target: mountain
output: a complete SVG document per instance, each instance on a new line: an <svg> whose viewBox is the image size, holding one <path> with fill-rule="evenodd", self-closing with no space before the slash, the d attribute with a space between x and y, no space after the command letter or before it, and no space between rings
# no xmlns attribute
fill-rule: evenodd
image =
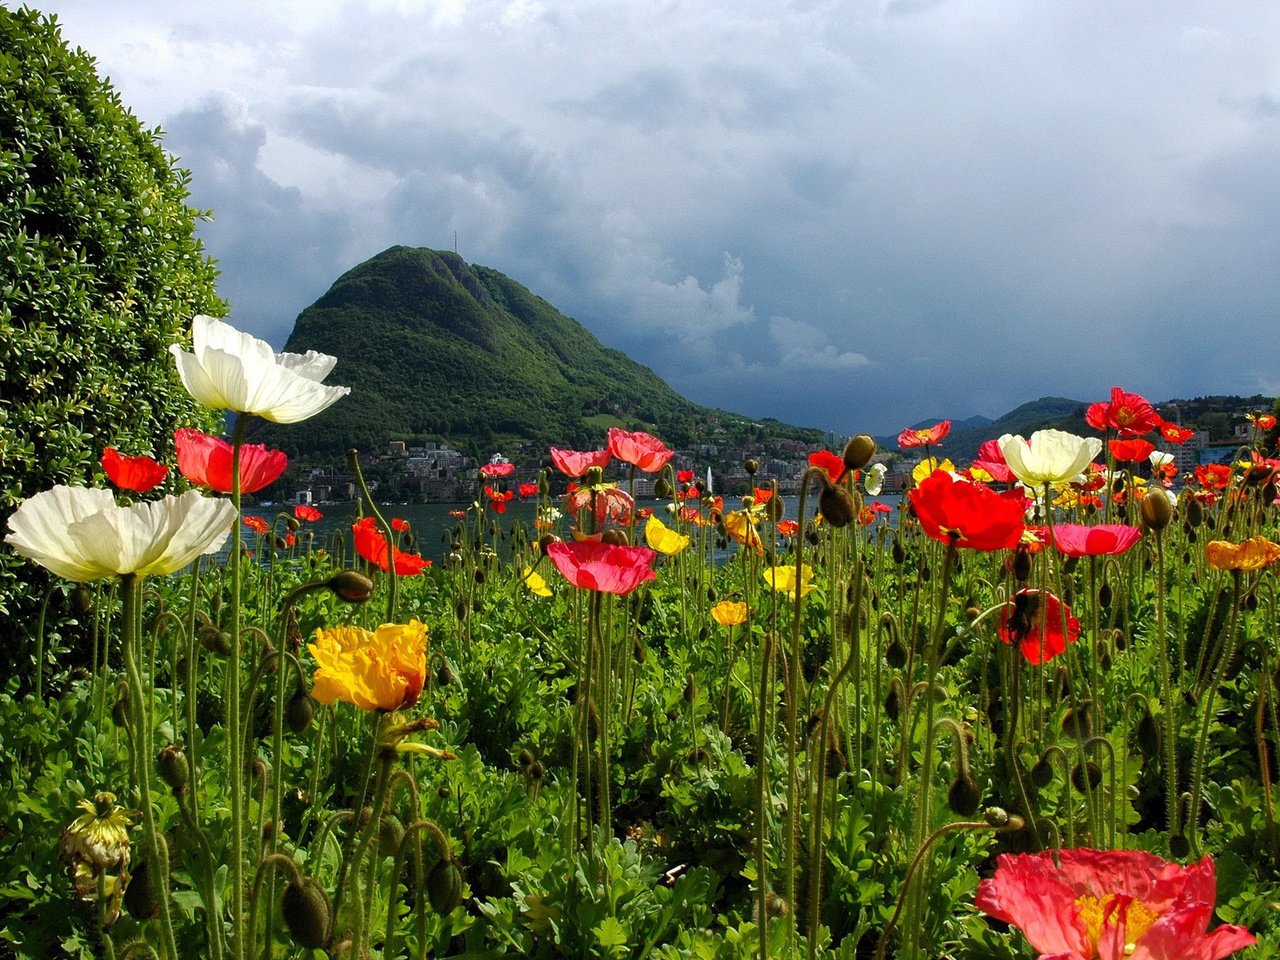
<svg viewBox="0 0 1280 960"><path fill-rule="evenodd" d="M446 440L465 452L486 457L496 450L510 452L524 441L545 451L547 444L584 449L601 446L608 426L649 430L674 447L686 447L713 435L727 445L740 440L793 439L815 444L823 441L824 433L701 407L682 398L651 370L602 345L586 328L499 271L467 263L455 253L395 246L344 273L321 298L300 314L284 349L299 353L313 349L339 358L330 381L352 387L351 395L310 420L283 428L267 424L251 438L299 454L329 459L352 447L366 451L384 451L389 440Z"/></svg>

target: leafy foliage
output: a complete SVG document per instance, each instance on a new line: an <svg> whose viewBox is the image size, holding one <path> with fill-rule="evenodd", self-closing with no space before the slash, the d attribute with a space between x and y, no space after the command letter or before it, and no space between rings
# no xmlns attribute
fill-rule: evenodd
<svg viewBox="0 0 1280 960"><path fill-rule="evenodd" d="M89 477L104 446L163 456L171 449L175 425L212 426L215 422L183 390L165 352L197 312L222 312L214 287L215 269L193 234L197 213L186 205L188 177L161 148L158 130L146 130L124 106L110 84L97 76L92 58L65 45L55 20L33 11L0 9L0 517L6 517L21 500L60 482L81 483ZM6 552L0 558L0 614L28 621L48 580L43 572Z"/></svg>

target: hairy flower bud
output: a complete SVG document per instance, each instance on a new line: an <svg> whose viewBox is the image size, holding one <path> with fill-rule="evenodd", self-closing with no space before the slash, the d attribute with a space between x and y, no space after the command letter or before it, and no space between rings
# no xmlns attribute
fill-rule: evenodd
<svg viewBox="0 0 1280 960"><path fill-rule="evenodd" d="M369 578L353 570L345 570L336 574L326 582L326 586L341 599L350 603L361 603L370 599L374 590L374 584Z"/></svg>
<svg viewBox="0 0 1280 960"><path fill-rule="evenodd" d="M870 436L863 434L852 437L845 446L842 456L846 469L850 471L863 469L875 453L876 447L875 441Z"/></svg>
<svg viewBox="0 0 1280 960"><path fill-rule="evenodd" d="M318 949L327 946L332 914L332 910L327 893L310 877L300 877L286 885L283 896L281 912L290 935L296 945L311 949Z"/></svg>
<svg viewBox="0 0 1280 960"><path fill-rule="evenodd" d="M156 760L156 770L161 780L176 794L184 790L188 781L189 768L184 754L181 748L175 744L169 744L160 751Z"/></svg>
<svg viewBox="0 0 1280 960"><path fill-rule="evenodd" d="M460 903L462 892L462 875L460 869L452 858L442 858L431 869L426 879L426 887L429 901L433 909L442 916L451 913Z"/></svg>
<svg viewBox="0 0 1280 960"><path fill-rule="evenodd" d="M1173 508L1168 498L1163 492L1157 490L1142 498L1139 508L1139 514L1143 525L1149 529L1158 532L1167 527L1173 516Z"/></svg>
<svg viewBox="0 0 1280 960"><path fill-rule="evenodd" d="M853 499L846 488L825 483L819 497L819 508L822 515L832 527L837 529L845 527L854 519L856 511Z"/></svg>

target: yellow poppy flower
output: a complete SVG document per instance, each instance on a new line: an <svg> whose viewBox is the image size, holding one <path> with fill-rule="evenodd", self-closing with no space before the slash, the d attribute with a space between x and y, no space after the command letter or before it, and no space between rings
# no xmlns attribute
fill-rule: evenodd
<svg viewBox="0 0 1280 960"><path fill-rule="evenodd" d="M933 473L940 470L950 473L956 473L955 464L948 458L940 462L934 457L928 457L916 465L912 471L913 480L917 486Z"/></svg>
<svg viewBox="0 0 1280 960"><path fill-rule="evenodd" d="M647 521L644 530L646 542L651 549L666 556L675 556L688 547L691 542L690 538L669 528L655 516L650 516Z"/></svg>
<svg viewBox="0 0 1280 960"><path fill-rule="evenodd" d="M797 579L795 565L773 566L762 571L762 575L771 588L794 598L796 594L798 579L800 596L803 597L816 588L816 584L812 584L813 570L807 563L800 567L800 573Z"/></svg>
<svg viewBox="0 0 1280 960"><path fill-rule="evenodd" d="M726 513L723 518L723 523L728 536L735 541L759 553L763 552L763 544L755 526L758 520L749 510L743 509Z"/></svg>
<svg viewBox="0 0 1280 960"><path fill-rule="evenodd" d="M426 627L416 619L406 624L384 624L372 632L351 625L316 631L315 642L307 645L317 663L311 694L317 701L327 705L338 699L361 708L393 711L412 706L419 698L425 681L427 634Z"/></svg>
<svg viewBox="0 0 1280 960"><path fill-rule="evenodd" d="M713 618L718 623L723 626L739 625L745 622L747 618L747 603L724 600L714 605L710 611Z"/></svg>
<svg viewBox="0 0 1280 960"><path fill-rule="evenodd" d="M546 598L552 596L552 592L546 583L544 578L530 567L526 566L523 570L522 577L523 582L530 592L537 596Z"/></svg>
<svg viewBox="0 0 1280 960"><path fill-rule="evenodd" d="M1238 545L1225 541L1212 541L1206 545L1206 560L1213 569L1248 572L1264 568L1273 564L1280 560L1280 546L1259 535Z"/></svg>

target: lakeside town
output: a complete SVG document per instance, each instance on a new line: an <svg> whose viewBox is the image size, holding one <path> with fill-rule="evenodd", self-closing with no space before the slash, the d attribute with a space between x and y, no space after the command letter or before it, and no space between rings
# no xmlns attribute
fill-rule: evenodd
<svg viewBox="0 0 1280 960"><path fill-rule="evenodd" d="M392 440L381 452L359 453L361 468L375 493L387 499L405 502L432 503L469 502L479 496L482 484L478 472L481 462L444 442L433 441L412 445ZM824 446L784 438L729 447L708 443L676 450L671 462L677 472L691 472L698 482L710 477L711 491L730 495L743 494L776 481L779 493L796 494L810 454L822 449L841 450L849 437L832 434ZM1241 444L1249 442L1250 424L1240 423L1228 439L1211 439L1206 432L1198 432L1183 444L1163 442L1158 449L1170 455L1178 477L1191 472L1198 464L1228 461ZM343 502L357 498L356 481L346 464L314 467L290 498L297 503ZM912 468L923 458L923 452L880 447L870 462L884 464L883 492L899 493L910 486ZM509 487L537 483L540 473L551 466L545 451L534 450L531 445L516 445L509 455L496 451L485 462L513 462L516 470L506 478ZM636 474L633 487L637 498L653 498L658 475ZM620 464L605 467L605 480L627 484L633 482ZM552 470L552 484L564 483ZM935 452L945 458L944 448Z"/></svg>

